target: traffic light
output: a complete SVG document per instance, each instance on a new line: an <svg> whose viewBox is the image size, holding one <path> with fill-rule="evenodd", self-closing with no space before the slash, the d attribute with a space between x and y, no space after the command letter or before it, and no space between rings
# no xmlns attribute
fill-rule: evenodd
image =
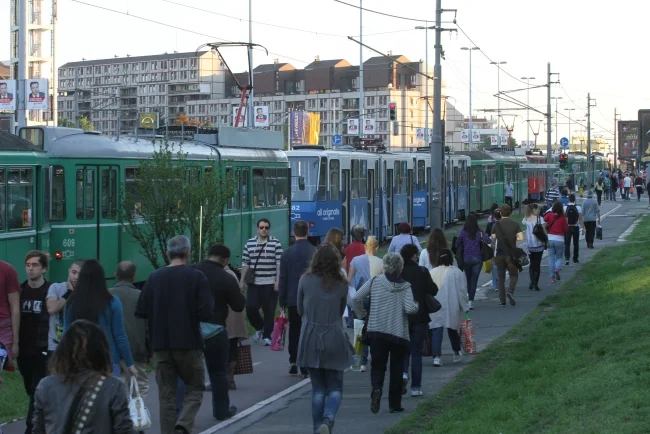
<svg viewBox="0 0 650 434"><path fill-rule="evenodd" d="M566 154L560 154L559 157L559 167L563 169L567 168L568 164L568 155Z"/></svg>
<svg viewBox="0 0 650 434"><path fill-rule="evenodd" d="M391 121L395 121L397 120L396 107L396 103L394 102L390 102L389 105L389 118Z"/></svg>

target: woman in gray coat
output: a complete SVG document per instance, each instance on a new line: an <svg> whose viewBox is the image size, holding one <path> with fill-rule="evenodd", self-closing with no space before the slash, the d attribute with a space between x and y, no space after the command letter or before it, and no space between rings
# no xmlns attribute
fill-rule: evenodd
<svg viewBox="0 0 650 434"><path fill-rule="evenodd" d="M336 414L341 404L344 370L353 363L352 355L353 351L343 328L342 317L346 306L348 286L342 273L339 252L332 244L323 244L316 251L309 269L300 279L297 295L297 309L302 318L302 325L297 358L297 365L308 369L312 385L312 406L313 428L315 434L331 434Z"/></svg>

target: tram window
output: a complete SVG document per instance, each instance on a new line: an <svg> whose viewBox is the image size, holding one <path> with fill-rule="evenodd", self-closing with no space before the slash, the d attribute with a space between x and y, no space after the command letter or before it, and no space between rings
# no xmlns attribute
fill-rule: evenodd
<svg viewBox="0 0 650 434"><path fill-rule="evenodd" d="M5 172L4 168L0 168L0 231L5 231L5 218L6 220L5 211L6 211L5 204L5 191L6 187L5 178Z"/></svg>
<svg viewBox="0 0 650 434"><path fill-rule="evenodd" d="M288 188L288 169L282 168L275 169L265 169L265 179L267 183L267 195L269 202L269 206L282 206L287 204ZM266 176L266 172L270 170L273 177ZM272 184L268 184L270 180ZM272 188L269 190L269 185Z"/></svg>
<svg viewBox="0 0 650 434"><path fill-rule="evenodd" d="M399 162L395 161L394 163L394 167L392 171L394 177L393 180L395 182L391 182L393 194L399 194L400 192L399 186L400 176L400 166Z"/></svg>
<svg viewBox="0 0 650 434"><path fill-rule="evenodd" d="M102 218L109 219L115 219L117 214L117 174L115 169L102 169L101 188L102 212Z"/></svg>
<svg viewBox="0 0 650 434"><path fill-rule="evenodd" d="M239 209L239 195L233 194L226 206L228 210ZM233 167L226 167L226 179L231 179L233 176ZM233 185L238 185L239 169L237 169L233 179Z"/></svg>
<svg viewBox="0 0 650 434"><path fill-rule="evenodd" d="M95 214L94 205L94 169L80 169L76 171L76 215L78 220L88 220L93 219Z"/></svg>
<svg viewBox="0 0 650 434"><path fill-rule="evenodd" d="M33 227L33 186L32 182L33 178L33 173L31 168L10 168L8 172L7 183L7 221L9 230L26 229Z"/></svg>
<svg viewBox="0 0 650 434"><path fill-rule="evenodd" d="M265 173L264 169L255 168L253 171L253 206L256 208L266 207L267 206L265 186L264 179Z"/></svg>
<svg viewBox="0 0 650 434"><path fill-rule="evenodd" d="M291 197L293 201L313 201L317 199L319 168L319 157L303 157L301 158L290 158L291 176ZM327 175L325 175L324 180L327 184Z"/></svg>
<svg viewBox="0 0 650 434"><path fill-rule="evenodd" d="M52 177L51 200L52 205L51 218L52 221L62 221L66 219L65 196L65 187L64 168L61 166L53 166Z"/></svg>
<svg viewBox="0 0 650 434"><path fill-rule="evenodd" d="M248 209L248 190L249 170L250 169L246 168L242 170L242 175L239 180L239 190L241 198L241 205L243 209Z"/></svg>
<svg viewBox="0 0 650 434"><path fill-rule="evenodd" d="M359 193L359 198L368 198L368 178L367 161L365 160L360 161L361 166L360 170Z"/></svg>
<svg viewBox="0 0 650 434"><path fill-rule="evenodd" d="M141 200L138 187L136 181L138 169L134 167L126 167L125 170L125 191L128 202L134 202L133 217L142 217L142 209Z"/></svg>
<svg viewBox="0 0 650 434"><path fill-rule="evenodd" d="M318 190L318 201L323 201L327 200L328 182L328 174L327 159L323 156L320 161L320 168Z"/></svg>
<svg viewBox="0 0 650 434"><path fill-rule="evenodd" d="M42 128L36 127L26 127L20 129L20 134L19 132L20 137L30 142L35 146L42 150L44 149L44 132Z"/></svg>
<svg viewBox="0 0 650 434"><path fill-rule="evenodd" d="M350 191L350 195L352 199L357 199L361 196L359 195L360 173L360 169L359 160L351 160L351 174Z"/></svg>
<svg viewBox="0 0 650 434"><path fill-rule="evenodd" d="M339 160L330 160L330 200L339 200L340 196L340 167Z"/></svg>
<svg viewBox="0 0 650 434"><path fill-rule="evenodd" d="M421 160L417 162L417 187L418 191L423 192L425 189L425 160Z"/></svg>
<svg viewBox="0 0 650 434"><path fill-rule="evenodd" d="M272 168L267 168L263 170L264 175L264 179L266 190L266 197L267 201L266 206L275 206L278 202L277 186L276 173L276 169Z"/></svg>
<svg viewBox="0 0 650 434"><path fill-rule="evenodd" d="M51 215L51 188L50 167L44 167L43 170L43 215L43 219L44 223L49 223Z"/></svg>
<svg viewBox="0 0 650 434"><path fill-rule="evenodd" d="M400 193L403 194L407 194L408 196L409 191L408 172L407 168L407 164L406 160L401 162L400 179L399 183L400 185Z"/></svg>
<svg viewBox="0 0 650 434"><path fill-rule="evenodd" d="M389 168L386 172L386 194L388 198L392 198L393 194L393 170Z"/></svg>
<svg viewBox="0 0 650 434"><path fill-rule="evenodd" d="M384 178L380 175L379 165L379 161L376 161L375 164L375 187L374 191L375 195L375 199L379 197L379 193L381 189L380 184L380 178Z"/></svg>

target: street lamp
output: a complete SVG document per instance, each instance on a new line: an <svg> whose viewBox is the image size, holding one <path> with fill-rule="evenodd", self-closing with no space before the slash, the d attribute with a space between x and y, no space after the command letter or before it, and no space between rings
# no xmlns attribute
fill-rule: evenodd
<svg viewBox="0 0 650 434"><path fill-rule="evenodd" d="M469 53L469 150L472 151L473 149L473 135L472 102L472 51L481 49L478 47L461 47L461 50L467 50Z"/></svg>
<svg viewBox="0 0 650 434"><path fill-rule="evenodd" d="M501 138L500 129L500 119L501 121L500 114L500 69L501 69L500 65L507 64L507 62L505 61L499 61L497 62L494 61L489 63L497 66L498 72L498 91L497 95L498 99L497 116L498 124L498 135L499 145L500 143Z"/></svg>
<svg viewBox="0 0 650 434"><path fill-rule="evenodd" d="M429 74L428 65L428 29L435 29L435 26L430 26L416 26L415 29L418 30L425 30L425 69L426 73L425 82L425 99L428 106L429 89L429 85L428 78ZM428 107L425 111L425 127L424 132L425 142L425 146L430 146L429 137L428 112L429 112Z"/></svg>
<svg viewBox="0 0 650 434"><path fill-rule="evenodd" d="M576 110L575 108L566 108L563 110L570 112L568 113L569 125L569 134L570 148L572 144L571 123L571 111Z"/></svg>
<svg viewBox="0 0 650 434"><path fill-rule="evenodd" d="M530 105L529 100L530 80L534 80L536 78L534 77L521 77L522 80L526 80L527 82L527 119L526 117L527 126L526 131L527 129L527 144L529 144L530 123L529 116L529 109Z"/></svg>
<svg viewBox="0 0 650 434"><path fill-rule="evenodd" d="M558 120L558 100L563 99L563 97L551 97L551 99L555 99L556 104L556 108L555 112L556 116L555 117L556 121L555 122L555 143L557 146L558 142L558 130L557 126Z"/></svg>

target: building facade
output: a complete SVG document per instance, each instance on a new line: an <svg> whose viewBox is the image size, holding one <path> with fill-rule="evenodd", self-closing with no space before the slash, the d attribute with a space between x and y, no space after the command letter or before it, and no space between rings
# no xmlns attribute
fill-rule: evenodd
<svg viewBox="0 0 650 434"><path fill-rule="evenodd" d="M73 120L75 115L75 99L79 115L88 114L96 129L108 134L116 134L119 125L121 133L133 132L138 113L157 112L162 120L172 124L179 113L185 113L188 118L206 125L233 125L233 110L240 105L241 93L240 86L248 84L248 72L230 75L211 52L198 53L177 53L154 56L109 59L69 63L59 68L59 89L64 96L60 96L59 109L62 117ZM289 111L300 110L320 113L320 144L331 145L333 136L342 135L342 144L354 144L360 137L347 131L347 119L359 118L359 68L342 59L322 60L317 58L302 70L276 59L273 63L259 65L253 70L254 106L268 106L270 129L278 131L286 129ZM379 139L387 146L397 149L424 146L424 142L416 137L416 129L425 126L425 110L432 108L433 85L430 79L429 106L425 100L425 78L417 73L424 70L423 62L412 62L406 57L389 53L388 57L372 57L364 62L364 119L375 119L375 135L363 137ZM460 141L460 122L445 124L447 140ZM398 123L397 133L389 119L388 102L397 103ZM443 118L449 113L457 120L464 117L448 102L443 108ZM433 128L433 112L429 113L429 125Z"/></svg>

